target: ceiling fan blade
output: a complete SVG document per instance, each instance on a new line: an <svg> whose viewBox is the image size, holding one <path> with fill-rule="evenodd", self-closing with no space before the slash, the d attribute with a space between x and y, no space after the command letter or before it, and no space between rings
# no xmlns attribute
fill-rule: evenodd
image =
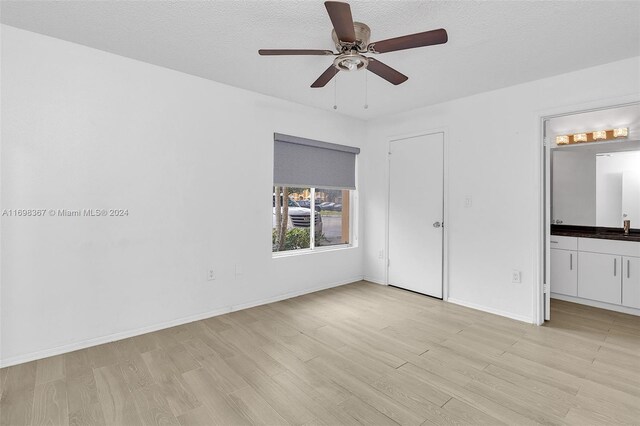
<svg viewBox="0 0 640 426"><path fill-rule="evenodd" d="M419 33L413 34L385 40L371 43L369 45L375 53L383 53L432 45L443 44L448 41L448 36L445 29L438 29Z"/></svg>
<svg viewBox="0 0 640 426"><path fill-rule="evenodd" d="M396 70L383 63L372 58L368 58L368 64L367 69L377 75L395 85L398 85L406 81L408 77Z"/></svg>
<svg viewBox="0 0 640 426"><path fill-rule="evenodd" d="M330 50L325 50L303 49L261 49L258 51L259 55L267 56L276 55L276 56L281 55L333 55L334 53Z"/></svg>
<svg viewBox="0 0 640 426"><path fill-rule="evenodd" d="M337 1L326 1L324 3L334 28L338 39L342 41L352 43L356 41L356 38L352 16L349 4Z"/></svg>
<svg viewBox="0 0 640 426"><path fill-rule="evenodd" d="M332 63L331 67L330 65L311 86L313 88L317 88L324 87L339 71Z"/></svg>

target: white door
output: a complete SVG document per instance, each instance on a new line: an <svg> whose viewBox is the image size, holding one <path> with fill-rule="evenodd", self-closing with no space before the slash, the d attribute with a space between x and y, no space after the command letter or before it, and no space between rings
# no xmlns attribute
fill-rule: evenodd
<svg viewBox="0 0 640 426"><path fill-rule="evenodd" d="M439 298L443 298L443 170L444 138L442 132L390 142L389 213L388 284Z"/></svg>
<svg viewBox="0 0 640 426"><path fill-rule="evenodd" d="M551 284L551 289L556 293L572 296L577 296L578 283L577 266L577 251L573 251L557 249L550 249Z"/></svg>
<svg viewBox="0 0 640 426"><path fill-rule="evenodd" d="M579 252L578 267L579 282L578 285L578 296L583 298L615 304L621 304L622 282L622 257L614 255L585 252Z"/></svg>

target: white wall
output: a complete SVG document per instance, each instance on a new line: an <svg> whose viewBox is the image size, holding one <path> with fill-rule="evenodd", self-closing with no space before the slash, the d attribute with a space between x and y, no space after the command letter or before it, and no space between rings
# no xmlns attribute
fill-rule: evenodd
<svg viewBox="0 0 640 426"><path fill-rule="evenodd" d="M449 237L449 294L450 300L528 321L534 322L535 288L538 271L537 256L539 252L540 176L540 116L592 106L619 102L621 98L637 97L640 92L640 57L630 59L469 97L392 116L369 123L367 130L367 155L362 176L368 187L362 207L366 214L365 235L365 271L368 278L381 282L385 281L385 260L377 258L379 251L384 249L387 193L387 141L394 136L426 132L430 129L445 127L448 162L449 215L445 219ZM511 271L522 270L522 284L511 284ZM464 208L465 196L472 196L473 207Z"/></svg>
<svg viewBox="0 0 640 426"><path fill-rule="evenodd" d="M263 300L360 279L363 274L360 248L277 259L271 257L273 131L342 144L360 145L364 122L264 96L67 42L2 25L2 208L48 209L121 208L130 210L127 218L78 218L74 217L2 218L2 299L1 360L6 365L198 317ZM211 282L205 280L209 266L215 266L217 279ZM240 264L244 274L235 277L235 263Z"/></svg>
<svg viewBox="0 0 640 426"><path fill-rule="evenodd" d="M383 283L386 268L377 253L385 247L387 143L391 137L445 127L448 158L449 215L445 218L449 240L450 300L526 320L532 321L538 240L539 186L539 115L639 94L640 57L395 115L367 123L253 93L66 42L2 26L2 208L128 208L131 215L125 218L2 218L1 362L13 363L254 303L360 278L365 270L368 277ZM272 157L273 131L363 147L359 158L360 204L360 248L272 260L270 249ZM511 284L511 269L522 270L523 284ZM207 267L215 266L218 280L206 282ZM240 263L245 274L234 277L235 263ZM464 209L464 197L473 197L473 207Z"/></svg>
<svg viewBox="0 0 640 426"><path fill-rule="evenodd" d="M564 225L572 225L595 226L596 222L596 156L594 152L572 151L554 151L551 157L551 178L552 182L551 189L552 197L551 220L561 220Z"/></svg>

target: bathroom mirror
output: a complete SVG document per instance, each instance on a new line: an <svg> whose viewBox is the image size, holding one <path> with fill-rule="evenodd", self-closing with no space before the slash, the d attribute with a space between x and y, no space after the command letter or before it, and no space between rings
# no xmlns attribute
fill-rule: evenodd
<svg viewBox="0 0 640 426"><path fill-rule="evenodd" d="M555 224L622 228L624 219L631 220L631 228L640 228L640 148L636 147L630 151L630 145L620 145L620 151L610 152L600 152L598 148L582 147L555 148L551 150L551 223Z"/></svg>

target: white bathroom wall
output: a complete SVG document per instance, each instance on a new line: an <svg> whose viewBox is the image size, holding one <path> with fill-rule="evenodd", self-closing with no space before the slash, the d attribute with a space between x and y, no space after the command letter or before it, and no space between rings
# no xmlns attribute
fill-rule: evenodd
<svg viewBox="0 0 640 426"><path fill-rule="evenodd" d="M551 190L552 200L551 219L561 221L565 225L572 225L595 226L596 222L596 156L594 152L572 151L556 151L552 153L551 168L551 177L552 181Z"/></svg>
<svg viewBox="0 0 640 426"><path fill-rule="evenodd" d="M624 219L622 214L627 214L626 219L631 220L632 227L636 228L640 227L640 170L640 152L636 151L612 153L598 156L596 163L597 175L596 179L597 207L597 226L621 227Z"/></svg>
<svg viewBox="0 0 640 426"><path fill-rule="evenodd" d="M469 306L531 322L536 322L537 285L539 274L538 256L541 250L540 217L541 213L540 164L541 147L540 116L614 104L632 99L637 101L640 90L640 56L625 60L427 107L369 122L367 128L367 158L362 175L368 189L363 203L366 219L364 232L366 240L364 257L366 277L377 282L385 282L385 259L380 259L379 254L385 247L387 191L387 150L389 140L400 135L417 134L444 128L447 159L448 214L445 218L448 253L449 300ZM512 270L522 271L522 283L512 284ZM465 199L471 197L472 207L465 207ZM425 227L431 222L425 218Z"/></svg>
<svg viewBox="0 0 640 426"><path fill-rule="evenodd" d="M622 211L622 221L629 220L630 224L632 228L638 228L640 223L640 167L634 169L628 169L623 172ZM635 163L639 166L640 163Z"/></svg>
<svg viewBox="0 0 640 426"><path fill-rule="evenodd" d="M3 209L128 209L125 217L2 217L1 362L5 366L255 304L361 279L363 274L360 248L273 259L271 253L273 133L278 132L343 144L361 146L364 122L276 99L23 30L2 26L2 205ZM214 267L217 279L207 282L208 267ZM236 264L243 273L236 276Z"/></svg>

